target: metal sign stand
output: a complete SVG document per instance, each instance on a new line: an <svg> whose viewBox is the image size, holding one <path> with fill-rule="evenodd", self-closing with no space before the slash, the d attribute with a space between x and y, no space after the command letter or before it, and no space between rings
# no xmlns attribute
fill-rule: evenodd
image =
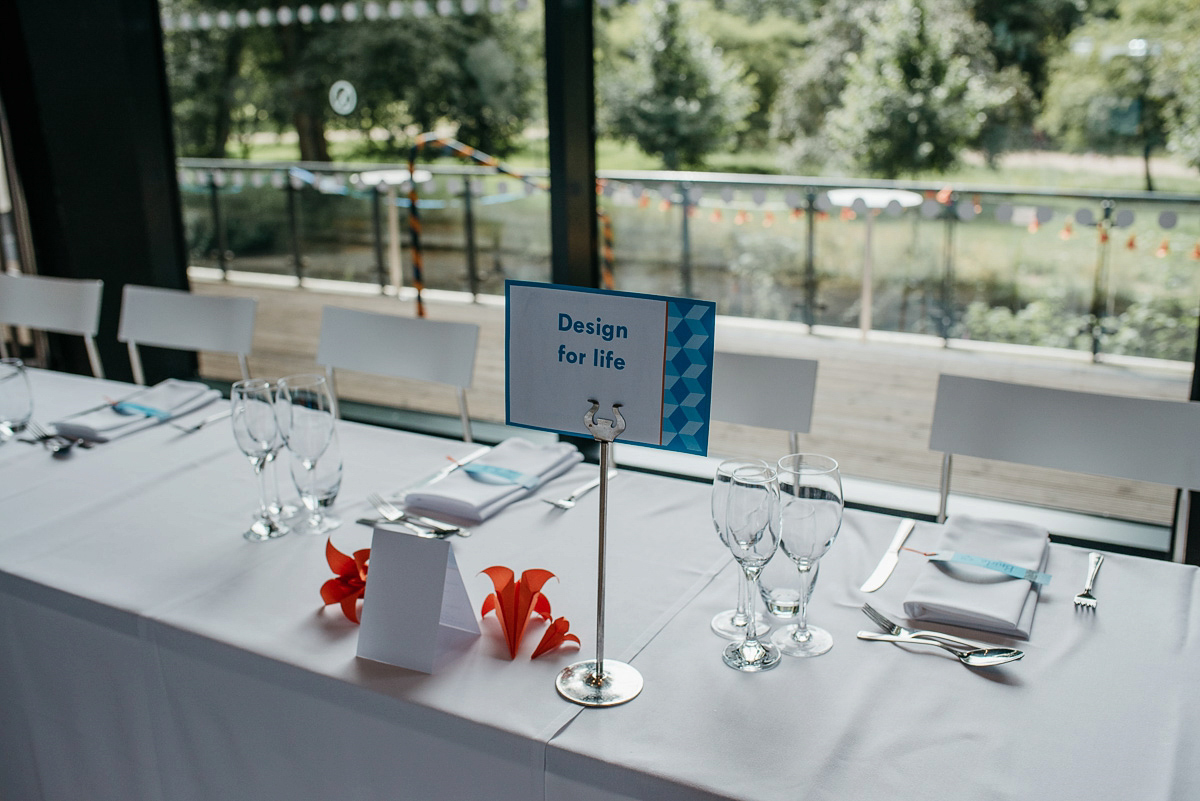
<svg viewBox="0 0 1200 801"><path fill-rule="evenodd" d="M620 403L612 406L613 420L596 420L595 415L599 408L598 400L590 399L591 407L584 417L585 426L600 445L598 580L596 636L597 658L575 663L563 669L556 679L556 689L566 699L584 706L601 707L618 705L631 700L639 694L643 686L642 676L636 669L625 663L613 660L605 661L603 655L604 633L606 534L608 485L613 442L625 429L625 421L620 412Z"/></svg>

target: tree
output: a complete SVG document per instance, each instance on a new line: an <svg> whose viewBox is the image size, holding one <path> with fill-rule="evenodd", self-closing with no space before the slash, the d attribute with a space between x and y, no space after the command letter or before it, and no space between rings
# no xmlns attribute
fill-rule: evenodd
<svg viewBox="0 0 1200 801"><path fill-rule="evenodd" d="M645 11L642 30L631 55L602 86L602 123L613 136L634 141L644 153L661 158L667 170L702 166L705 156L730 143L750 108L750 95L736 66L730 63L696 27L689 7L669 0L658 0Z"/></svg>
<svg viewBox="0 0 1200 801"><path fill-rule="evenodd" d="M956 0L885 0L852 8L842 1L825 7L838 16L822 25L834 33L821 54L836 61L824 63L824 70L811 61L789 76L791 101L780 108L795 120L797 132L791 143L791 157L795 162L840 161L869 173L889 178L925 171L942 172L952 167L963 149L978 142L984 123L1021 99L1024 80L1013 67L999 77L987 45L987 29L972 20L964 5ZM846 65L837 80L837 64ZM782 130L787 121L781 118L776 130Z"/></svg>

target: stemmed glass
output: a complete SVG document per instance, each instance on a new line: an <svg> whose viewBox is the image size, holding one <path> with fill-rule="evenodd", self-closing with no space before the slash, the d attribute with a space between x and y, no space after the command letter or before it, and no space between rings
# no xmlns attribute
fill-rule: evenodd
<svg viewBox="0 0 1200 801"><path fill-rule="evenodd" d="M320 534L336 527L336 523L323 515L320 504L314 500L318 497L316 483L317 477L316 468L318 461L328 448L333 436L334 425L333 400L325 378L319 375L297 375L283 378L278 383L277 411L284 439L289 449L300 461L305 471L307 492L301 495L308 513L304 519L297 519L293 527L298 531Z"/></svg>
<svg viewBox="0 0 1200 801"><path fill-rule="evenodd" d="M725 460L717 468L714 478L711 496L711 516L718 536L727 547L725 532L727 503L732 476L738 468L748 466L766 469L768 465L764 460L746 457ZM713 617L710 624L714 633L731 640L743 640L750 617L747 613L748 585L744 572L738 570L738 595L736 608L724 610ZM760 617L756 617L755 636L764 636L770 628Z"/></svg>
<svg viewBox="0 0 1200 801"><path fill-rule="evenodd" d="M267 381L260 379L249 379L236 382L231 388L232 426L235 439L239 447L249 460L259 481L259 509L254 521L243 536L250 541L263 541L275 538L287 533L287 529L281 526L270 510L264 468L267 463L277 431L271 385Z"/></svg>
<svg viewBox="0 0 1200 801"><path fill-rule="evenodd" d="M778 545L779 488L776 471L769 467L749 465L737 468L731 477L727 503L725 541L745 574L749 585L749 616L754 620L759 573L772 557ZM759 640L754 626L746 625L742 642L729 643L722 654L726 665L742 671L751 672L767 670L776 666L782 658L777 647Z"/></svg>
<svg viewBox="0 0 1200 801"><path fill-rule="evenodd" d="M322 515L327 530L341 526L341 519L327 511L333 504L339 492L342 478L343 466L336 429L329 446L318 461L311 476L305 468L301 459L293 453L289 455L288 460L291 476L306 510Z"/></svg>
<svg viewBox="0 0 1200 801"><path fill-rule="evenodd" d="M32 415L32 395L23 361L16 358L2 358L0 362L0 443L3 443L24 429Z"/></svg>
<svg viewBox="0 0 1200 801"><path fill-rule="evenodd" d="M796 566L800 574L800 590L798 622L775 632L770 639L784 654L800 657L816 656L827 652L833 645L833 637L828 631L807 624L808 605L817 577L820 559L834 542L840 528L844 504L838 463L830 457L813 454L789 454L778 461L778 479L780 490L781 545L784 552Z"/></svg>

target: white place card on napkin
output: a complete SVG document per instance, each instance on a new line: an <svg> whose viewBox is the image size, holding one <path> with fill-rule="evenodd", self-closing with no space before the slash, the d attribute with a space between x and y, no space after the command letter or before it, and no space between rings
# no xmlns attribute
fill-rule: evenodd
<svg viewBox="0 0 1200 801"><path fill-rule="evenodd" d="M1039 584L984 568L965 564L930 561L922 567L904 602L904 613L911 619L943 623L996 633L1028 640L1039 595ZM1031 570L1044 571L1049 551L1049 538L1046 530L1024 523L956 515L947 520L937 545L937 552L956 552L1004 562Z"/></svg>
<svg viewBox="0 0 1200 801"><path fill-rule="evenodd" d="M373 536L357 651L358 657L432 674L479 635L478 624L449 540L424 538L376 526Z"/></svg>
<svg viewBox="0 0 1200 801"><path fill-rule="evenodd" d="M567 443L557 443L541 446L515 436L499 444L488 454L455 471L436 483L410 491L404 499L406 509L425 513L433 517L444 517L471 523L480 523L510 504L528 496L541 484L563 473L582 460L582 456L575 447Z"/></svg>
<svg viewBox="0 0 1200 801"><path fill-rule="evenodd" d="M220 392L202 383L186 381L171 378L131 396L118 403L86 413L68 417L54 423L57 434L72 438L82 438L90 441L105 442L192 412L220 398Z"/></svg>

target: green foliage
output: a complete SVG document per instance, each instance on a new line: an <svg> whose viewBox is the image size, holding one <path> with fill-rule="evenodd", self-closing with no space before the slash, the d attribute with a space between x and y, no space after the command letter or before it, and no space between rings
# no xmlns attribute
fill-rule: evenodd
<svg viewBox="0 0 1200 801"><path fill-rule="evenodd" d="M703 166L705 156L729 144L750 108L751 99L739 73L695 26L689 7L666 0L656 0L644 13L642 35L638 38L628 59L618 65L608 81L600 87L604 100L601 123L614 136L634 141L643 152L659 157L668 169Z"/></svg>
<svg viewBox="0 0 1200 801"><path fill-rule="evenodd" d="M1200 313L1194 299L1183 300L1177 297L1157 296L1132 304L1119 317L1106 319L1105 327L1112 332L1104 343L1104 351L1114 353L1193 362L1197 338L1197 326L1200 321Z"/></svg>
<svg viewBox="0 0 1200 801"><path fill-rule="evenodd" d="M956 164L960 151L978 142L990 119L994 125L987 143L994 149L1002 146L1002 138L994 135L997 127L1020 116L1014 111L1028 101L1028 88L1018 69L1010 68L998 76L985 28L972 20L959 0L882 0L850 6L836 0L825 7L827 15L813 24L814 44L822 51L819 57L799 66L785 77L788 98L780 105L774 130L783 138L791 131L786 157L798 169L837 160L869 174L891 178L923 171L944 172ZM839 81L830 77L829 64L842 65Z"/></svg>
<svg viewBox="0 0 1200 801"><path fill-rule="evenodd" d="M961 322L961 334L964 338L1004 343L1073 349L1086 349L1090 341L1087 334L1088 316L1073 311L1063 297L1050 297L1032 301L1016 312L1006 307L993 307L982 301L974 301L969 304Z"/></svg>

